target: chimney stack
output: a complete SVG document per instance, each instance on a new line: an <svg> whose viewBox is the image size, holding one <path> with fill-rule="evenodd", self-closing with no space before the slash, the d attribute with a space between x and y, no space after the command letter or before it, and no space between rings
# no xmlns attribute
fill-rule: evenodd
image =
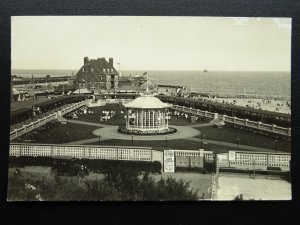
<svg viewBox="0 0 300 225"><path fill-rule="evenodd" d="M89 61L89 58L88 57L84 57L84 65L87 65Z"/></svg>
<svg viewBox="0 0 300 225"><path fill-rule="evenodd" d="M111 56L109 59L109 63L112 68L113 66L113 58Z"/></svg>

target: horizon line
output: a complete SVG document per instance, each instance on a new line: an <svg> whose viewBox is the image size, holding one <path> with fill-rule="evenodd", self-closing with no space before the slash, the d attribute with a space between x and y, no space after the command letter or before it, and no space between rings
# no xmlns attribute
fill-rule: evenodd
<svg viewBox="0 0 300 225"><path fill-rule="evenodd" d="M202 71L207 70L207 72L211 71L218 72L226 72L224 71L233 72L291 72L291 70L233 70L223 69L225 70L218 69L214 69L210 70L206 69L196 69L190 70L192 69L122 69L121 72L124 71L196 71ZM50 68L52 69L46 68L37 68L25 69L19 68L15 69L11 68L11 72L14 70L64 70L77 71L80 69L68 69L70 68L62 69L56 69ZM118 69L117 71L119 72Z"/></svg>

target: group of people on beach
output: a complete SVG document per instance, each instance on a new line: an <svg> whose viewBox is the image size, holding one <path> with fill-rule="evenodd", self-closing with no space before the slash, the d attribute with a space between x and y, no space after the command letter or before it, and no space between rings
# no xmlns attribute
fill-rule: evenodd
<svg viewBox="0 0 300 225"><path fill-rule="evenodd" d="M289 101L280 100L276 98L269 98L271 99L264 98L260 99L256 98L219 98L216 96L203 96L199 95L189 96L189 98L190 98L203 101L211 102L220 103L228 105L234 105L239 106L256 109L263 110L278 112L286 113L290 114L291 105Z"/></svg>

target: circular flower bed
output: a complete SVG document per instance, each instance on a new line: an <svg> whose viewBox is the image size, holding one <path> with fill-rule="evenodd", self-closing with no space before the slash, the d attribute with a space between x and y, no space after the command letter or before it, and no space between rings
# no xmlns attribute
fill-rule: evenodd
<svg viewBox="0 0 300 225"><path fill-rule="evenodd" d="M146 131L134 130L130 130L125 127L119 127L118 132L125 134L132 135L159 135L168 134L172 134L177 132L177 129L173 128L174 127L169 127L169 128L157 131L150 131L152 130Z"/></svg>

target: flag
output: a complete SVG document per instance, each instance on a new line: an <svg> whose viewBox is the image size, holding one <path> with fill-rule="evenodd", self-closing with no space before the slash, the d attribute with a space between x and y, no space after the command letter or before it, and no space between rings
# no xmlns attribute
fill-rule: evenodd
<svg viewBox="0 0 300 225"><path fill-rule="evenodd" d="M143 75L147 75L147 72L144 72Z"/></svg>

